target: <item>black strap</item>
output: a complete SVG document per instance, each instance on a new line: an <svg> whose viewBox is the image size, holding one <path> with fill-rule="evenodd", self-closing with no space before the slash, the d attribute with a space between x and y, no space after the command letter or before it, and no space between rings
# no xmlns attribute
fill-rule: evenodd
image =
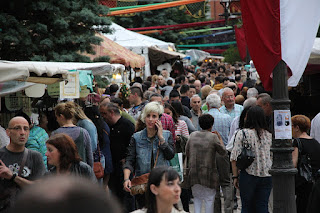
<svg viewBox="0 0 320 213"><path fill-rule="evenodd" d="M298 147L298 151L300 155L302 152L302 146L301 142L299 138L295 138L297 142Z"/></svg>
<svg viewBox="0 0 320 213"><path fill-rule="evenodd" d="M22 161L20 165L19 171L18 172L18 176L21 176L21 174L25 165L27 158L28 154L28 150L29 149L25 148Z"/></svg>

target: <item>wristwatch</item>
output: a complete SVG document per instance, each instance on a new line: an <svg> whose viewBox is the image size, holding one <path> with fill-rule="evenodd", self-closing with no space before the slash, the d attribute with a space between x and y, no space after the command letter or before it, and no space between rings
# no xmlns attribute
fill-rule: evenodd
<svg viewBox="0 0 320 213"><path fill-rule="evenodd" d="M240 177L238 176L232 176L232 179L236 179Z"/></svg>

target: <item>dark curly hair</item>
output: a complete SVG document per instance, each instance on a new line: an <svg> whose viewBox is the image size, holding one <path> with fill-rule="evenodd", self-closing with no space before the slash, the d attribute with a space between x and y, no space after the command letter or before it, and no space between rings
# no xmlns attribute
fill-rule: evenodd
<svg viewBox="0 0 320 213"><path fill-rule="evenodd" d="M61 171L65 171L69 168L72 163L77 163L81 161L81 159L78 153L78 150L76 145L72 138L66 134L62 133L58 133L58 134L52 136L47 140L46 144L49 144L55 147L59 151L60 155L60 169Z"/></svg>

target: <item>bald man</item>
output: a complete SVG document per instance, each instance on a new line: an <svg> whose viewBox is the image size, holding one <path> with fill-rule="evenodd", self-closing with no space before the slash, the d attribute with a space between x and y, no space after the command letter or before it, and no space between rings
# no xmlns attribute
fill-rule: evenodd
<svg viewBox="0 0 320 213"><path fill-rule="evenodd" d="M10 139L10 142L7 146L0 149L0 211L6 212L14 202L16 198L16 194L25 186L31 184L33 180L37 179L45 173L45 167L42 159L42 155L38 152L25 148L25 145L28 139L29 135L29 124L25 118L21 117L15 117L10 120L6 132Z"/></svg>

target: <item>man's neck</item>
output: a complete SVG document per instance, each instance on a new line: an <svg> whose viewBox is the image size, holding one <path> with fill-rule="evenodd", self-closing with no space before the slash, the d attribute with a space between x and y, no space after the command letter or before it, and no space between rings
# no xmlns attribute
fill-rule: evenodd
<svg viewBox="0 0 320 213"><path fill-rule="evenodd" d="M25 148L25 146L22 146L16 145L10 142L11 143L6 146L6 147L9 151L19 153L19 152L23 152Z"/></svg>
<svg viewBox="0 0 320 213"><path fill-rule="evenodd" d="M225 104L225 106L228 111L232 111L234 109L234 105L232 105L226 106Z"/></svg>
<svg viewBox="0 0 320 213"><path fill-rule="evenodd" d="M141 98L139 101L138 99L134 105L135 106L139 106L142 102Z"/></svg>
<svg viewBox="0 0 320 213"><path fill-rule="evenodd" d="M201 110L199 108L198 110L192 109L193 110L195 114L200 115L201 115Z"/></svg>
<svg viewBox="0 0 320 213"><path fill-rule="evenodd" d="M121 117L120 115L118 116L116 116L114 117L112 125L114 125L118 122Z"/></svg>

